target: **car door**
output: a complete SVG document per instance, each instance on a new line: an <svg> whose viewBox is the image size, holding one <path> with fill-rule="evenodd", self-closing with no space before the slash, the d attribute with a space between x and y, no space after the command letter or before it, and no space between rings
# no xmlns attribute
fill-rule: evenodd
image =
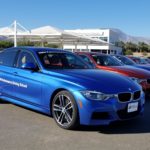
<svg viewBox="0 0 150 150"><path fill-rule="evenodd" d="M4 50L0 52L0 91L1 95L5 97L12 98L14 83L15 85L14 78L14 66L15 61L18 51L17 49L13 49L9 48L11 49Z"/></svg>
<svg viewBox="0 0 150 150"><path fill-rule="evenodd" d="M19 100L29 104L34 105L38 107L42 105L41 97L42 93L41 78L40 73L39 71L35 71L27 69L23 69L22 66L23 64L28 63L32 63L38 66L35 58L31 51L21 50L18 57L16 64L16 68L14 70L14 80L16 84L15 88L14 89L14 97Z"/></svg>

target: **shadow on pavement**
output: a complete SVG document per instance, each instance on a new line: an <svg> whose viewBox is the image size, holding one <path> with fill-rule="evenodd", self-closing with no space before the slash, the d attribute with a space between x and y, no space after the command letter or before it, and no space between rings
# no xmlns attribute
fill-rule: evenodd
<svg viewBox="0 0 150 150"><path fill-rule="evenodd" d="M0 100L0 104L8 104L10 103L1 99Z"/></svg>
<svg viewBox="0 0 150 150"><path fill-rule="evenodd" d="M145 106L145 110L143 116L140 116L134 119L133 119L126 121L119 122L115 122L107 126L93 126L89 127L87 126L83 126L78 129L81 131L92 131L90 132L94 131L105 134L131 134L146 133L150 133L150 100L149 98L146 102Z"/></svg>
<svg viewBox="0 0 150 150"><path fill-rule="evenodd" d="M81 126L77 129L74 131L93 132L98 132L104 134L131 134L146 133L150 133L150 98L146 100L145 106L145 110L143 116L140 116L134 119L133 119L126 121L116 122L109 124L111 125L105 126ZM18 107L20 107L28 110L34 112L36 112L43 115L43 113L38 112L30 109L29 108L25 108L21 106ZM0 99L0 105L3 104L10 104L9 102L5 101L4 101ZM44 115L48 117L51 117L48 115L44 114ZM16 106L18 106L17 104Z"/></svg>

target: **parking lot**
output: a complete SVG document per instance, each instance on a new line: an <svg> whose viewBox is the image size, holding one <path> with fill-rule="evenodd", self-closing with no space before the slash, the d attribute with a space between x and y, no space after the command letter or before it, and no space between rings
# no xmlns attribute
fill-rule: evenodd
<svg viewBox="0 0 150 150"><path fill-rule="evenodd" d="M56 150L101 150L130 150L150 150L150 100L147 100L145 107L145 111L144 116L129 121L123 122L114 123L109 126L89 127L84 126L75 131L70 131L59 128L55 123L51 117L29 110L9 103L0 102L0 150L51 150L49 149Z"/></svg>

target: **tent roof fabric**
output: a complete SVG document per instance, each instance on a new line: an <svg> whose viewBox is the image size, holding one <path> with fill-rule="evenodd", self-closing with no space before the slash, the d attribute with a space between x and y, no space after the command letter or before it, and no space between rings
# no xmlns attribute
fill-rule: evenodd
<svg viewBox="0 0 150 150"><path fill-rule="evenodd" d="M43 26L45 27L41 27L34 29L31 30L31 34L39 34L52 35L60 35L64 32L63 31L54 27L50 26Z"/></svg>
<svg viewBox="0 0 150 150"><path fill-rule="evenodd" d="M59 42L66 44L73 44L77 43L84 44L91 44L102 45L106 45L110 44L106 42L99 39L96 39L90 38L87 36L79 35L75 33L69 32L67 32L63 30L50 26L45 26L29 30L28 30L18 23L16 23L16 26L14 23L7 27L0 28L0 36L5 36L8 38L14 38L15 32L16 31L17 38L20 40L20 39L24 38L28 38L31 40L37 40L41 41L41 39L42 39L49 42L53 43L61 43Z"/></svg>

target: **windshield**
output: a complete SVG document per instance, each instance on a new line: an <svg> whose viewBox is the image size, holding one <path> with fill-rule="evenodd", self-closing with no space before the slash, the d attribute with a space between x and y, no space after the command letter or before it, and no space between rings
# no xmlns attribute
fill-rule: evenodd
<svg viewBox="0 0 150 150"><path fill-rule="evenodd" d="M145 60L147 59L142 58L140 58L140 64L147 64L149 63Z"/></svg>
<svg viewBox="0 0 150 150"><path fill-rule="evenodd" d="M107 55L95 55L93 54L92 56L95 61L98 65L105 66L122 66L122 64L117 60L111 56Z"/></svg>
<svg viewBox="0 0 150 150"><path fill-rule="evenodd" d="M146 60L145 61L147 62L148 65L150 63L150 59L148 58L142 58Z"/></svg>
<svg viewBox="0 0 150 150"><path fill-rule="evenodd" d="M134 60L136 64L147 64L146 60L138 57L132 57L130 58Z"/></svg>
<svg viewBox="0 0 150 150"><path fill-rule="evenodd" d="M38 57L39 55L40 60L43 65L45 69L90 69L90 67L85 63L77 56L73 54L69 53L59 52L60 53L56 52L38 52Z"/></svg>
<svg viewBox="0 0 150 150"><path fill-rule="evenodd" d="M136 63L129 58L128 58L124 56L113 56L115 57L121 61L121 63L125 64L126 65L135 65Z"/></svg>

